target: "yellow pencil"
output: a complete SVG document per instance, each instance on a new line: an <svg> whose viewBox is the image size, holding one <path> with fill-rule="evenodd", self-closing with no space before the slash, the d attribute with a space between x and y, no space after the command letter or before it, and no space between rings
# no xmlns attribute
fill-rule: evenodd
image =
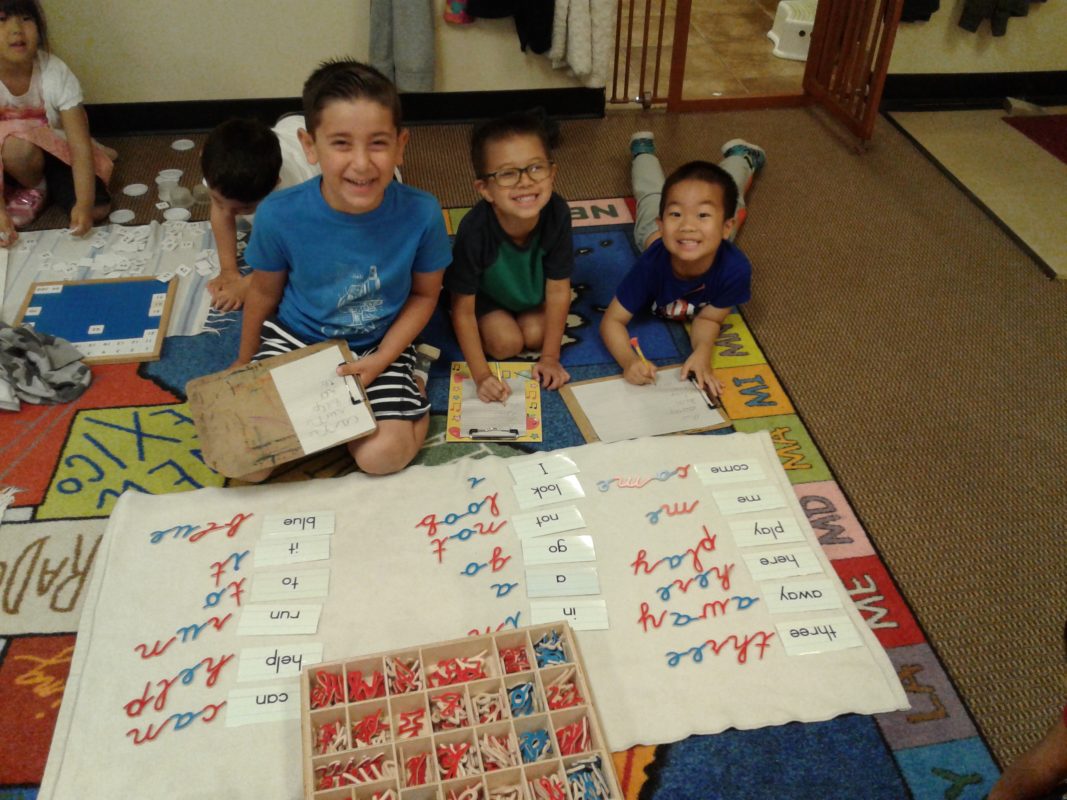
<svg viewBox="0 0 1067 800"><path fill-rule="evenodd" d="M635 336L630 338L630 344L644 364L649 365L648 361L640 347L638 337ZM653 375L653 379L655 382L655 375Z"/></svg>

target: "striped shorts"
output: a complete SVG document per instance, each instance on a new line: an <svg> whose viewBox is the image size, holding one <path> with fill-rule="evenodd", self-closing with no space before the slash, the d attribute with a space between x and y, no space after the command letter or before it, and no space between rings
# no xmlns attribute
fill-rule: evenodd
<svg viewBox="0 0 1067 800"><path fill-rule="evenodd" d="M416 353L413 345L409 345L393 363L377 377L370 386L364 387L376 420L399 419L414 421L425 415L430 409L430 402L419 390L413 375ZM259 350L252 358L257 361L292 351L310 344L302 339L273 316L266 320L261 328ZM376 346L354 354L358 359L367 356L376 351Z"/></svg>

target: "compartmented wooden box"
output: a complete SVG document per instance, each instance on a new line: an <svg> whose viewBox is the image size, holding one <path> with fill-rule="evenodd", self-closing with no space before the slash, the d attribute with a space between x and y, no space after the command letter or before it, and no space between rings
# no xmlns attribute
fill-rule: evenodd
<svg viewBox="0 0 1067 800"><path fill-rule="evenodd" d="M308 800L620 800L622 795L589 688L581 655L569 624L558 623L473 637L311 666L303 670L301 697L302 735L305 795Z"/></svg>

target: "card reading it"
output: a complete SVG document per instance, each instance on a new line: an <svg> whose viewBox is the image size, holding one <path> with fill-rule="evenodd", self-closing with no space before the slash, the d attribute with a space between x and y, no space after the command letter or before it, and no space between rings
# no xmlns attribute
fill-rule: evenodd
<svg viewBox="0 0 1067 800"><path fill-rule="evenodd" d="M254 567L289 565L303 562L328 559L330 555L330 536L314 536L305 538L281 537L273 539L264 539L256 544L254 552Z"/></svg>

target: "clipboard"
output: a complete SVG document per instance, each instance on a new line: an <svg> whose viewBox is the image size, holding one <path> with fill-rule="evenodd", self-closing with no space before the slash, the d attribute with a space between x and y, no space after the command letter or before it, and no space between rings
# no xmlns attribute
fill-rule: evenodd
<svg viewBox="0 0 1067 800"><path fill-rule="evenodd" d="M279 369L310 359L318 375L318 360L335 365L355 359L344 341L330 340L249 364L232 371L224 371L192 380L186 388L190 412L197 430L204 462L224 476L235 478L292 461L321 450L372 434L378 427L363 387L357 377L324 374L321 385L296 385L278 379L287 372ZM302 392L301 401L312 403L313 414L302 413L293 418L282 394L290 397L293 391ZM318 355L334 349L336 355Z"/></svg>
<svg viewBox="0 0 1067 800"><path fill-rule="evenodd" d="M571 383L560 388L560 394L586 442L615 441L649 435L664 435L670 433L695 433L733 425L721 404L712 409L708 407L705 393L689 381L678 381L674 371L680 369L681 364L658 367L658 380L654 386L635 386L627 383L621 374ZM650 394L656 387L663 391L675 390L684 402L680 404L658 403L659 395ZM598 427L610 433L606 437L598 433ZM635 398L642 403L649 401L650 405L645 407L635 402ZM586 392L582 387L595 387L594 391ZM625 430L627 435L618 435Z"/></svg>
<svg viewBox="0 0 1067 800"><path fill-rule="evenodd" d="M540 385L532 375L533 363L519 361L515 362L499 362L497 365L503 378L521 382L522 395L525 406L524 418L519 426L490 426L483 428L464 426L462 413L464 405L464 385L470 386L473 380L466 362L453 362L451 367L446 432L446 442L479 442L492 441L515 442L541 442L543 438ZM475 398L466 402L482 403Z"/></svg>

